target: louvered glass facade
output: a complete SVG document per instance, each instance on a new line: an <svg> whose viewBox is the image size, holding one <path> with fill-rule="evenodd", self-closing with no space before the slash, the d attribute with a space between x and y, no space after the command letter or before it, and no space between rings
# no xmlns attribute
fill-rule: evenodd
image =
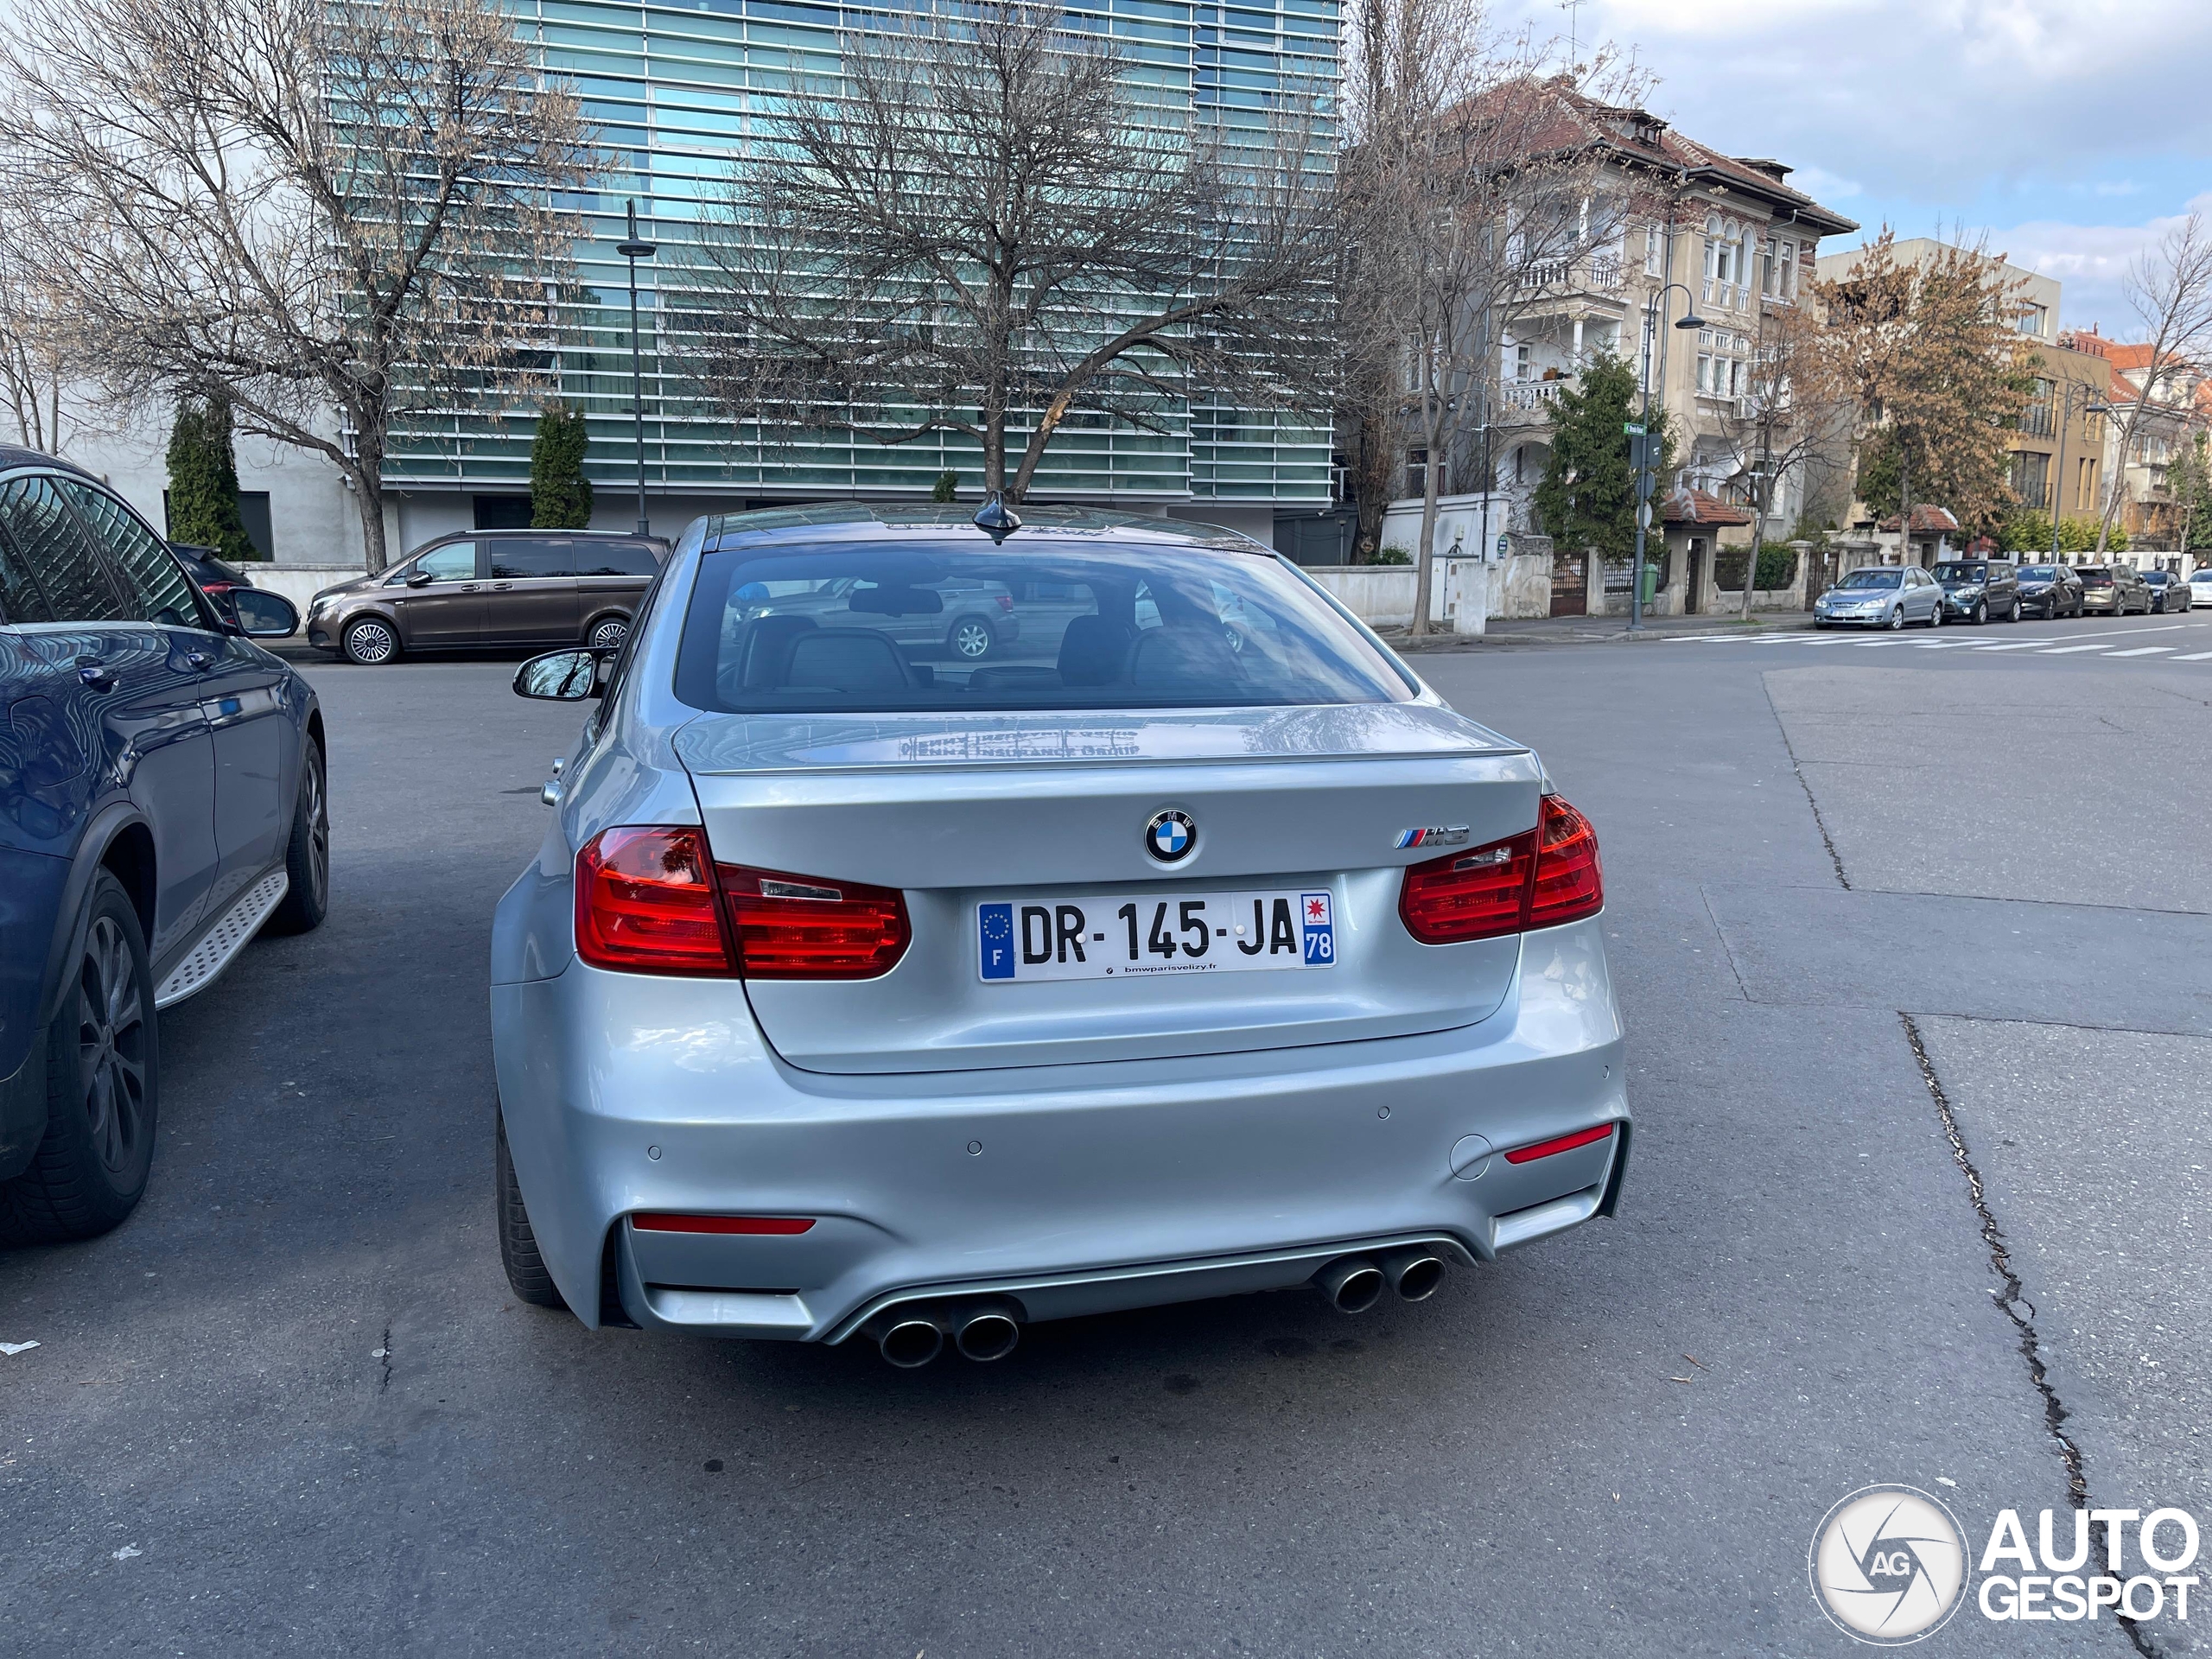
<svg viewBox="0 0 2212 1659"><path fill-rule="evenodd" d="M672 304L664 357L655 276L681 270L702 219L794 78L834 73L841 32L892 22L894 11L774 0L695 0L689 6L619 4L608 0L518 0L521 26L541 43L547 67L573 79L616 163L598 194L578 202L592 233L579 249L582 287L563 309L561 395L586 411L591 439L587 467L605 505L633 488L639 462L632 430L628 279L620 254L625 200L638 200L641 235L662 251L639 269L646 488L658 502L734 504L837 496L925 496L947 468L971 492L981 480L979 450L963 434L939 435L889 448L857 435L753 428L701 404L684 375L679 305ZM1139 431L1093 416L1056 435L1031 495L1129 505L1182 501L1318 506L1329 499L1329 433L1298 416L1195 405L1173 414L1164 432ZM1256 119L1286 86L1334 87L1339 25L1336 0L1263 0L1244 6L1176 0L1077 0L1069 17L1114 40L1149 93L1198 124ZM403 492L515 493L527 488L531 410L496 421L480 410L412 418L394 433L386 474Z"/></svg>

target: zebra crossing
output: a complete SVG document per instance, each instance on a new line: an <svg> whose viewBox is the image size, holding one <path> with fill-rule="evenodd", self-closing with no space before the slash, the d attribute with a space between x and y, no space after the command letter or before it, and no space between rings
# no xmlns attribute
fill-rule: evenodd
<svg viewBox="0 0 2212 1659"><path fill-rule="evenodd" d="M2024 638L1990 638L1991 629L1916 630L1866 636L1836 631L1802 630L1770 632L1669 636L1669 644L1774 647L1789 652L1884 651L1960 652L1964 654L2070 658L2085 660L2212 664L2212 621L2152 621L2139 627L2092 625L2086 629ZM2151 636L2180 635L2150 640Z"/></svg>

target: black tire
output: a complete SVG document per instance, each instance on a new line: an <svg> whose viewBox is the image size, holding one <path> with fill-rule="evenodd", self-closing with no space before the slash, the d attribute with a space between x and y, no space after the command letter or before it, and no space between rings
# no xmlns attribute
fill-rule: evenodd
<svg viewBox="0 0 2212 1659"><path fill-rule="evenodd" d="M326 768L319 744L310 736L302 743L301 789L293 817L286 858L288 892L269 919L270 931L295 935L319 927L327 914L328 896L329 841Z"/></svg>
<svg viewBox="0 0 2212 1659"><path fill-rule="evenodd" d="M971 662L982 662L994 652L997 645L995 632L987 618L972 614L961 617L948 629L945 640L946 648L958 659Z"/></svg>
<svg viewBox="0 0 2212 1659"><path fill-rule="evenodd" d="M73 973L54 1019L37 1039L45 1057L48 1119L45 1134L27 1170L0 1185L0 1243L25 1244L88 1238L110 1230L129 1217L142 1198L149 1176L156 1124L159 1089L158 1038L152 976L137 912L115 875L104 869L95 875Z"/></svg>
<svg viewBox="0 0 2212 1659"><path fill-rule="evenodd" d="M400 655L399 638L393 625L378 615L359 618L346 626L341 636L341 652L348 661L361 666L375 666L390 663Z"/></svg>
<svg viewBox="0 0 2212 1659"><path fill-rule="evenodd" d="M1978 626L1986 625L1988 620L1988 612L1986 601L1977 601L1969 619L1972 625Z"/></svg>
<svg viewBox="0 0 2212 1659"><path fill-rule="evenodd" d="M628 619L618 616L602 618L594 622L587 632L583 643L588 649L613 651L620 647L626 637L629 626Z"/></svg>
<svg viewBox="0 0 2212 1659"><path fill-rule="evenodd" d="M568 1306L543 1262L512 1166L502 1114L497 1119L495 1160L499 1237L502 1263L512 1291L520 1300L534 1306L564 1309Z"/></svg>

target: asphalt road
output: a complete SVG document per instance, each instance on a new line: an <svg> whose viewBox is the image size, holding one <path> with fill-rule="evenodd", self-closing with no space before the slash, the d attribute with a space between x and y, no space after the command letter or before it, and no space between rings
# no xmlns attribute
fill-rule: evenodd
<svg viewBox="0 0 2212 1659"><path fill-rule="evenodd" d="M1465 710L1540 747L1562 789L1600 829L1616 972L1630 1026L1638 1155L1620 1217L1452 1280L1433 1301L1347 1319L1296 1294L1035 1327L1007 1363L893 1372L868 1351L692 1343L582 1328L507 1296L493 1236L485 969L490 906L544 831L535 790L575 727L572 711L512 700L495 662L313 669L333 739L334 911L318 934L256 943L217 988L163 1018L168 1092L153 1189L130 1224L92 1244L0 1256L0 1342L41 1344L0 1359L0 1653L761 1654L1843 1654L1807 1588L1807 1545L1829 1505L1869 1482L1904 1481L1943 1496L1979 1544L1997 1508L2064 1508L2074 1469L2094 1503L2212 1510L2202 1440L2211 1315L2201 1263L2212 890L2197 874L2212 664L2065 654L1663 644L1435 655L1421 666ZM2186 1626L1989 1625L1968 1609L1927 1651L2189 1651ZM1980 630L1993 645L2080 628Z"/></svg>

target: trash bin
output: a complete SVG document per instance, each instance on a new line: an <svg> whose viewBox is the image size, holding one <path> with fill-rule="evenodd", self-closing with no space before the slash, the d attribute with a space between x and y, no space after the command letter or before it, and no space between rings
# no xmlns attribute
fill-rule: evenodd
<svg viewBox="0 0 2212 1659"><path fill-rule="evenodd" d="M1654 601L1658 583L1658 569L1656 563L1647 561L1642 567L1640 574L1640 603L1648 607Z"/></svg>

